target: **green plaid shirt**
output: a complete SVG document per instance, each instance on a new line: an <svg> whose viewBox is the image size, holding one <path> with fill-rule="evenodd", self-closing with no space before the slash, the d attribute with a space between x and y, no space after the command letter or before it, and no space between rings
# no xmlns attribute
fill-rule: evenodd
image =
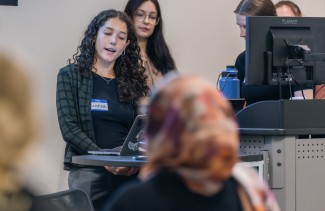
<svg viewBox="0 0 325 211"><path fill-rule="evenodd" d="M59 70L57 78L56 103L58 119L61 132L63 138L66 143L65 151L64 168L65 170L69 170L72 165L72 156L87 154L88 151L93 150L97 150L101 149L95 144L95 139L91 113L91 99L93 84L93 79L92 74L81 75L80 72L73 69L74 65L69 65Z"/></svg>

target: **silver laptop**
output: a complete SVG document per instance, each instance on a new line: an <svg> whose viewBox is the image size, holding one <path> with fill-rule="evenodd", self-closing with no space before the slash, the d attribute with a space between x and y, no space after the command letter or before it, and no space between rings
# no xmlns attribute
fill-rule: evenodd
<svg viewBox="0 0 325 211"><path fill-rule="evenodd" d="M145 122L145 116L147 115L143 114L145 115L138 115L135 119L127 136L122 146L117 147L112 149L104 149L96 151L88 151L89 154L96 155L120 155L124 156L141 155L144 151L144 146L143 137Z"/></svg>

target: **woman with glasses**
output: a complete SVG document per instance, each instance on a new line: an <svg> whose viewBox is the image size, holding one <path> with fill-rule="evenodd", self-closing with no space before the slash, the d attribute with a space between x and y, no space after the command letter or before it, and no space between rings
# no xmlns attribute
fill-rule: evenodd
<svg viewBox="0 0 325 211"><path fill-rule="evenodd" d="M164 38L163 31L163 19L162 21L160 6L157 0L129 0L127 4L124 12L129 15L133 21L136 33L137 38L141 53L141 58L143 62L143 65L146 69L146 73L148 77L148 86L152 87L155 81L160 78L165 74L170 71L176 69L175 63L171 55L168 47Z"/></svg>

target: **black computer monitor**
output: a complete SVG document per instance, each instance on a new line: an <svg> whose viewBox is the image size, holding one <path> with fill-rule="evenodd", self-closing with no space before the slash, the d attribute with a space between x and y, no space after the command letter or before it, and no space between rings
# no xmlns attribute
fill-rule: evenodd
<svg viewBox="0 0 325 211"><path fill-rule="evenodd" d="M267 17L247 17L246 22L246 51L245 86L257 86L261 85L268 86L285 86L298 84L302 86L309 84L325 84L325 18L321 17Z"/></svg>

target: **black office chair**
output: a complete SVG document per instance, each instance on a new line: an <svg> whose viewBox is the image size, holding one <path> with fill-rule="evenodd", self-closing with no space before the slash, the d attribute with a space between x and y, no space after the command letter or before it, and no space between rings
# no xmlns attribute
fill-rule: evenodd
<svg viewBox="0 0 325 211"><path fill-rule="evenodd" d="M62 191L39 196L36 196L34 202L32 210L59 211L94 211L94 209L91 201L87 193L84 191L80 189L70 189L68 190Z"/></svg>

